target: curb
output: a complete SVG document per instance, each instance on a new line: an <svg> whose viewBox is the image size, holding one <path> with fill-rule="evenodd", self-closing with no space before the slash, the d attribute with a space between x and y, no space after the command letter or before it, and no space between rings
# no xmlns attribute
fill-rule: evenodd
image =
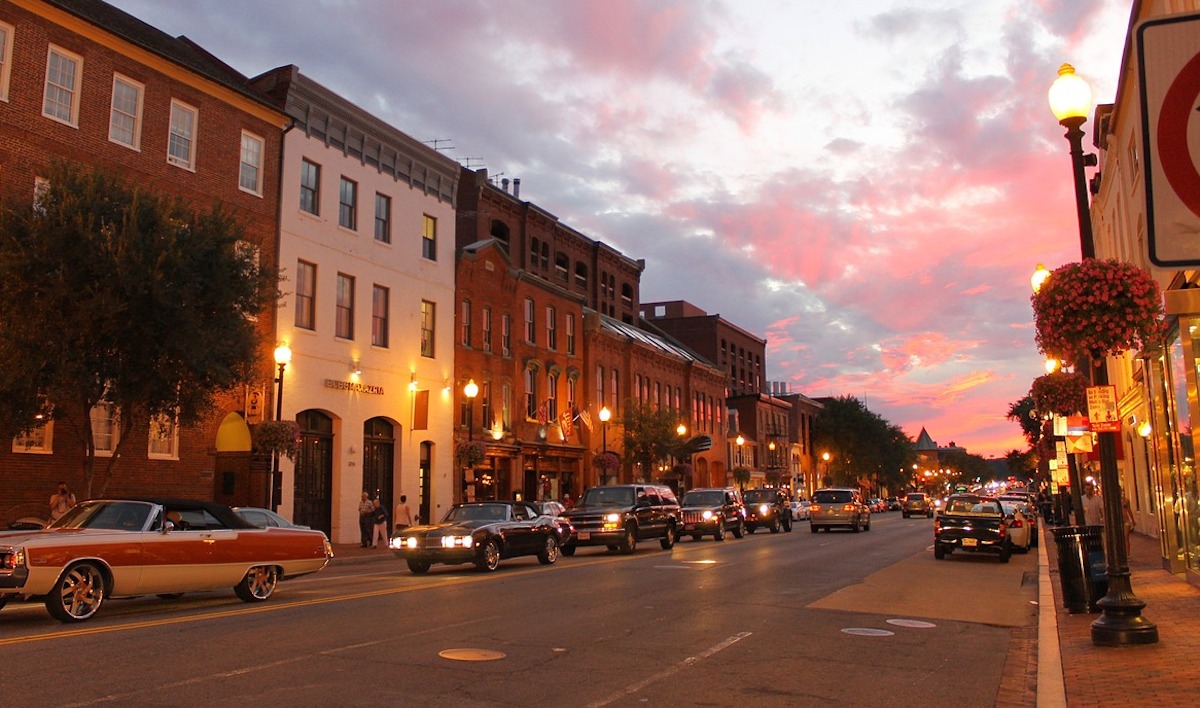
<svg viewBox="0 0 1200 708"><path fill-rule="evenodd" d="M1039 604L1037 652L1037 708L1065 708L1066 702L1061 651L1059 640L1056 603L1050 578L1049 565L1046 549L1045 523L1039 523L1038 572L1038 600Z"/></svg>

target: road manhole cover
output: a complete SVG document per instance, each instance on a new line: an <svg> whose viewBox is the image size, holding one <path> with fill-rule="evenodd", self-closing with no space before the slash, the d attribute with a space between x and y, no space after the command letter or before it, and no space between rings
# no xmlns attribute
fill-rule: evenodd
<svg viewBox="0 0 1200 708"><path fill-rule="evenodd" d="M871 628L843 628L841 632L852 635L859 636L881 637L888 636L892 636L896 633L888 630Z"/></svg>
<svg viewBox="0 0 1200 708"><path fill-rule="evenodd" d="M933 623L924 621L908 619L889 619L885 621L891 625L909 628L933 628L937 626Z"/></svg>
<svg viewBox="0 0 1200 708"><path fill-rule="evenodd" d="M491 650L471 648L460 648L456 649L449 649L439 652L439 657L447 659L461 661L490 661L502 659L506 657L505 653Z"/></svg>

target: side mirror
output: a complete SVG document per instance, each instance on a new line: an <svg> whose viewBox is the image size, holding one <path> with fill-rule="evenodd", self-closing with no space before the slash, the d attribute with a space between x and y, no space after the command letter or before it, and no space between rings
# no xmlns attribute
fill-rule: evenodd
<svg viewBox="0 0 1200 708"><path fill-rule="evenodd" d="M174 530L175 526L173 522L169 520L163 522L162 533L166 534Z"/></svg>

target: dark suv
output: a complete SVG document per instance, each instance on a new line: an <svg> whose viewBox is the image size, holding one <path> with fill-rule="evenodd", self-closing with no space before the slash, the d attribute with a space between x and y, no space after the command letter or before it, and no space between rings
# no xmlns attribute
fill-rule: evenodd
<svg viewBox="0 0 1200 708"><path fill-rule="evenodd" d="M787 532L791 532L793 527L789 499L783 490L775 488L757 489L747 490L742 494L746 510L746 529L753 534L758 527L768 527L771 533L778 533L781 529Z"/></svg>
<svg viewBox="0 0 1200 708"><path fill-rule="evenodd" d="M681 506L682 521L681 534L690 534L693 540L698 541L705 535L711 534L716 541L724 541L727 529L737 538L742 538L746 530L745 519L745 511L738 488L732 487L723 488L698 488L689 490L684 493L680 502Z"/></svg>
<svg viewBox="0 0 1200 708"><path fill-rule="evenodd" d="M625 554L633 553L639 540L658 538L664 550L672 548L678 538L680 526L680 506L671 487L654 484L630 484L594 487L586 491L574 508L563 513L576 530L576 537L561 549L564 555L572 556L578 546L605 545L612 551L618 550Z"/></svg>

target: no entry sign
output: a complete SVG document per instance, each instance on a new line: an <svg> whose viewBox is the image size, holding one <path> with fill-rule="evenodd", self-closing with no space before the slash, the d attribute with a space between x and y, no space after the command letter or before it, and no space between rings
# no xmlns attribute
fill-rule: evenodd
<svg viewBox="0 0 1200 708"><path fill-rule="evenodd" d="M1147 203L1147 238L1150 261L1159 267L1180 267L1200 264L1200 111L1200 15L1181 15L1144 22L1137 29L1137 50L1142 117L1145 188Z"/></svg>

